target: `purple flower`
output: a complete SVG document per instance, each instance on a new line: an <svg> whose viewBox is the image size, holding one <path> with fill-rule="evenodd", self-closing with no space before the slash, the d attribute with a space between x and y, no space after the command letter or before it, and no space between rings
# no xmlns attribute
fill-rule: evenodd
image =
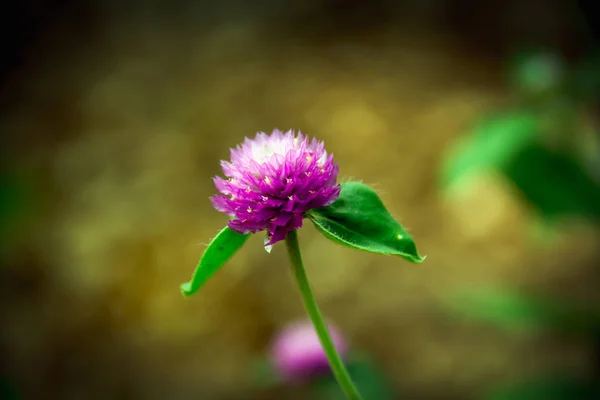
<svg viewBox="0 0 600 400"><path fill-rule="evenodd" d="M288 381L302 381L313 377L322 375L330 372L330 366L314 328L310 322L299 322L290 325L282 331L279 334L272 344L271 351L271 359L279 374ZM342 336L337 329L328 323L328 328L336 349L343 359L346 355L348 348Z"/></svg>
<svg viewBox="0 0 600 400"><path fill-rule="evenodd" d="M229 222L229 228L243 234L266 230L268 239L264 242L267 247L285 238L288 232L301 227L303 219L307 210L329 205L339 196L340 185L336 184L338 167L333 160L333 156L325 151L323 142L318 142L315 138L311 141L299 132L297 136L291 130L284 133L276 129L270 136L260 131L254 139L245 139L241 146L231 149L230 162L222 161L221 165L227 180L220 177L213 178L215 185L220 194L211 198L212 203L216 209L233 217Z"/></svg>

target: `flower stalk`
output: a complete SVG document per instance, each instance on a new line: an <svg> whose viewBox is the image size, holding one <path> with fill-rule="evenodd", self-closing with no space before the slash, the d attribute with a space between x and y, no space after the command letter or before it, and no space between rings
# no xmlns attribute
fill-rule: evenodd
<svg viewBox="0 0 600 400"><path fill-rule="evenodd" d="M287 235L285 239L287 249L295 279L297 284L307 313L313 325L330 365L332 371L336 379L346 396L350 400L360 400L362 399L343 362L339 354L336 349L320 311L317 303L309 283L303 263L298 243L297 234L296 230L292 230Z"/></svg>

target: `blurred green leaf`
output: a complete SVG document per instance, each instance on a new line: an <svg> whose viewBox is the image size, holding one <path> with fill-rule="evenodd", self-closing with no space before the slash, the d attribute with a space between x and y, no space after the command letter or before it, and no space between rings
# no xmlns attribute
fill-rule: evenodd
<svg viewBox="0 0 600 400"><path fill-rule="evenodd" d="M564 62L558 54L548 51L537 51L517 54L512 65L511 72L513 84L518 92L527 96L537 96L557 91L562 84L566 74Z"/></svg>
<svg viewBox="0 0 600 400"><path fill-rule="evenodd" d="M600 310L590 310L574 305L568 305L562 301L558 303L490 288L474 291L463 292L450 298L449 305L452 310L464 316L488 322L505 329L520 331L537 331L550 330L587 335L593 335L600 331Z"/></svg>
<svg viewBox="0 0 600 400"><path fill-rule="evenodd" d="M499 115L484 122L479 125L461 141L455 147L446 161L442 172L444 186L451 185L473 172L477 172L481 170L495 170L502 169L510 163L515 155L519 153L524 147L535 141L541 128L541 120L532 112L522 110Z"/></svg>
<svg viewBox="0 0 600 400"><path fill-rule="evenodd" d="M242 246L251 234L241 234L234 231L227 226L222 230L216 236L207 247L198 264L190 281L181 285L181 291L184 296L190 296L197 292Z"/></svg>
<svg viewBox="0 0 600 400"><path fill-rule="evenodd" d="M368 186L358 182L348 182L343 184L339 198L332 205L308 211L308 216L319 231L331 240L348 247L379 254L400 256L414 263L421 263L426 258L419 256L414 240L394 218L387 210L376 192Z"/></svg>
<svg viewBox="0 0 600 400"><path fill-rule="evenodd" d="M578 215L600 222L600 186L582 165L570 155L547 149L533 143L523 149L504 170L507 175L520 190L529 203L533 205L544 218L551 220L561 216L572 215Z"/></svg>
<svg viewBox="0 0 600 400"><path fill-rule="evenodd" d="M574 156L561 149L557 151L542 146L538 137L543 127L549 139L555 127L566 137L571 137L564 133L564 122L571 127L572 108L565 102L564 110L560 112L554 108L547 115L522 112L501 115L478 126L455 150L444 166L444 183L449 186L478 172L495 170L504 173L521 192L523 196L540 214L544 219L551 220L564 216L576 215L600 221L600 185ZM552 103L553 107L564 103Z"/></svg>
<svg viewBox="0 0 600 400"><path fill-rule="evenodd" d="M346 367L363 399L391 400L395 400L399 399L391 385L379 369L371 361L364 357L353 357L348 360ZM329 376L311 384L311 388L316 392L316 398L326 400L345 400L346 397L333 376Z"/></svg>
<svg viewBox="0 0 600 400"><path fill-rule="evenodd" d="M521 382L506 386L493 390L491 394L484 396L483 400L595 400L600 399L600 382L590 382L556 376L533 381Z"/></svg>

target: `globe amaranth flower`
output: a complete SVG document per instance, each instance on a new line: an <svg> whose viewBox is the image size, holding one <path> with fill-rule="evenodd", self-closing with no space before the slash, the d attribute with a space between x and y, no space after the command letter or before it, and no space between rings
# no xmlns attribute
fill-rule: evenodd
<svg viewBox="0 0 600 400"><path fill-rule="evenodd" d="M271 344L270 353L270 358L279 375L287 381L303 381L322 376L331 372L328 360L314 328L310 321L299 321L289 325L280 332ZM345 340L337 328L328 322L328 329L330 333L335 347L342 358L346 358L349 348Z"/></svg>
<svg viewBox="0 0 600 400"><path fill-rule="evenodd" d="M212 203L216 209L233 217L229 222L229 228L243 234L267 230L266 247L270 246L286 237L287 233L301 227L306 211L331 204L339 195L341 187L337 183L338 167L333 160L333 156L325 151L323 142L303 136L299 131L297 135L291 130L284 133L276 129L269 135L261 131L252 139L246 138L242 144L231 150L230 161L222 161L221 165L226 179L219 177L214 178L215 185L220 194L211 198Z"/></svg>

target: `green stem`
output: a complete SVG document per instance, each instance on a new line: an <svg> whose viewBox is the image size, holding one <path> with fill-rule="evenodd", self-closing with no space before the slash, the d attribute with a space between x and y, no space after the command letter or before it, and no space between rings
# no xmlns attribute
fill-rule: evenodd
<svg viewBox="0 0 600 400"><path fill-rule="evenodd" d="M329 363L335 377L348 399L353 400L361 400L361 397L357 389L344 365L342 360L334 345L322 316L311 288L303 265L297 238L296 230L289 232L286 238L286 243L289 257L296 281L302 297L305 308L311 320Z"/></svg>

